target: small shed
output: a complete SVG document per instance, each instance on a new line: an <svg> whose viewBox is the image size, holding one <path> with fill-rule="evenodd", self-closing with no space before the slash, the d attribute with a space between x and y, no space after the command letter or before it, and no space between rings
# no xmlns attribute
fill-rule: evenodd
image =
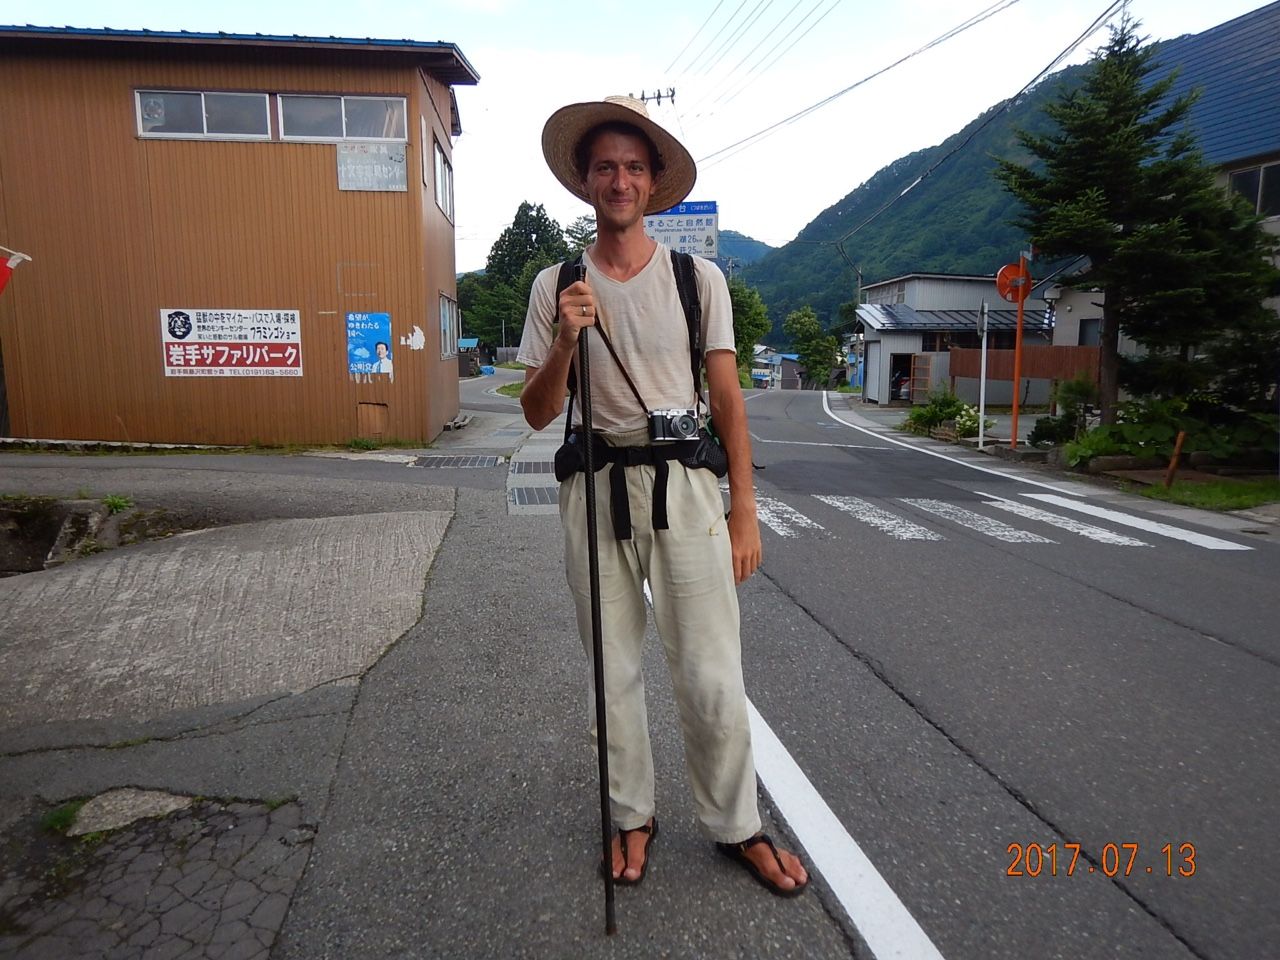
<svg viewBox="0 0 1280 960"><path fill-rule="evenodd" d="M468 377L478 375L480 366L479 345L478 338L474 337L458 338L457 344L458 352L458 372L460 377Z"/></svg>
<svg viewBox="0 0 1280 960"><path fill-rule="evenodd" d="M950 382L950 350L954 347L980 347L979 309L919 310L903 303L891 304L863 304L858 307L856 332L861 332L865 346L865 376L863 400L884 405L894 402L924 403L932 389ZM988 310L988 350L1012 350L1015 345L1017 310ZM1044 311L1024 311L1023 346L1049 345L1052 341L1052 328ZM996 404L1012 403L1012 382L990 382L987 393L988 402ZM956 381L956 394L967 401L977 402L978 384L966 378ZM1049 383L1035 383L1023 402L1046 403L1049 399Z"/></svg>

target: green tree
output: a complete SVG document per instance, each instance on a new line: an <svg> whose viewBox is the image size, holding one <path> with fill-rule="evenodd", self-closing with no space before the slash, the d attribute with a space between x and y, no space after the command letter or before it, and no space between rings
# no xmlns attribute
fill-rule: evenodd
<svg viewBox="0 0 1280 960"><path fill-rule="evenodd" d="M524 200L519 206L511 225L502 231L490 251L486 266L486 275L504 284L514 285L528 261L542 257L549 263L559 262L568 256L569 250L560 225L548 215L541 203L536 206Z"/></svg>
<svg viewBox="0 0 1280 960"><path fill-rule="evenodd" d="M740 279L729 280L728 286L732 307L735 344L737 349L737 362L739 367L749 366L753 358L753 347L770 330L770 322L767 309L758 292Z"/></svg>
<svg viewBox="0 0 1280 960"><path fill-rule="evenodd" d="M458 279L457 290L462 329L465 336L474 336L487 345L497 346L518 344L527 305L527 297L522 301L516 296L513 286L499 281L489 274L469 273Z"/></svg>
<svg viewBox="0 0 1280 960"><path fill-rule="evenodd" d="M837 338L824 331L812 307L805 306L788 315L783 324L783 332L789 338L803 368L806 382L819 388L824 388L829 378L839 345Z"/></svg>
<svg viewBox="0 0 1280 960"><path fill-rule="evenodd" d="M1183 126L1195 95L1167 98L1174 76L1148 83L1155 66L1155 51L1136 35L1137 24L1126 16L1092 60L1082 84L1044 107L1055 128L1042 136L1020 131L1018 140L1038 163L1034 166L1001 159L996 176L1025 208L1017 223L1048 258L1085 255L1088 267L1067 281L1077 287L1102 286L1106 291L1100 334L1100 399L1103 423L1115 422L1121 375L1133 390L1167 395L1195 389L1222 375L1241 345L1269 341L1268 321L1259 309L1275 274L1262 259L1272 248L1259 226L1218 189ZM1117 346L1122 332L1146 348L1146 358L1122 363ZM1197 345L1217 361L1208 365L1196 359Z"/></svg>
<svg viewBox="0 0 1280 960"><path fill-rule="evenodd" d="M575 255L589 246L595 241L597 231L596 220L593 215L583 215L571 222L564 230L564 237L566 241L571 255Z"/></svg>

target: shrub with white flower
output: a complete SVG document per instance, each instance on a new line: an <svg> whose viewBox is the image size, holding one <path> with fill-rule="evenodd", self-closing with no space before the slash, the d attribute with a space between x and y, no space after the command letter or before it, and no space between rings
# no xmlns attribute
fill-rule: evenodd
<svg viewBox="0 0 1280 960"><path fill-rule="evenodd" d="M977 408L969 404L964 404L955 419L956 437L964 438L976 436L979 432L979 416ZM990 430L996 423L988 417L985 422L985 429Z"/></svg>

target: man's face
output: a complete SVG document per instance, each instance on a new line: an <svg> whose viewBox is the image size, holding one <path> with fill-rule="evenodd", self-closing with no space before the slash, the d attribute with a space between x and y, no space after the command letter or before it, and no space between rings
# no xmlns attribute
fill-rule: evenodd
<svg viewBox="0 0 1280 960"><path fill-rule="evenodd" d="M388 349L386 345L381 342L377 343L375 348L378 359L385 359L388 353Z"/></svg>
<svg viewBox="0 0 1280 960"><path fill-rule="evenodd" d="M642 220L654 185L654 179L650 165L650 154L647 142L642 137L614 132L604 132L597 135L592 146L584 187L595 209L598 225L622 230Z"/></svg>

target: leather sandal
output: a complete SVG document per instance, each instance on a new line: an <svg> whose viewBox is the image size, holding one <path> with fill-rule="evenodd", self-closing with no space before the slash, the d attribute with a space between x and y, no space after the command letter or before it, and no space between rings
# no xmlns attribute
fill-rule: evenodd
<svg viewBox="0 0 1280 960"><path fill-rule="evenodd" d="M717 842L716 846L720 853L743 866L760 884L776 896L787 898L799 896L807 889L808 880L789 888L783 888L767 877L747 855L746 850L760 844L767 844L781 872L786 873L785 868L775 844L769 835L761 833L738 843L721 843Z"/></svg>
<svg viewBox="0 0 1280 960"><path fill-rule="evenodd" d="M658 822L655 815L649 822L637 828L626 830L619 830L618 834L620 838L624 864L623 868L624 872L629 864L628 859L628 834L639 832L646 834L643 850L644 860L639 877L633 880L627 878L621 874L612 881L617 885L628 886L635 886L642 882L645 877L649 863L650 851L651 846L658 833ZM610 867L602 861L599 868L602 878Z"/></svg>

